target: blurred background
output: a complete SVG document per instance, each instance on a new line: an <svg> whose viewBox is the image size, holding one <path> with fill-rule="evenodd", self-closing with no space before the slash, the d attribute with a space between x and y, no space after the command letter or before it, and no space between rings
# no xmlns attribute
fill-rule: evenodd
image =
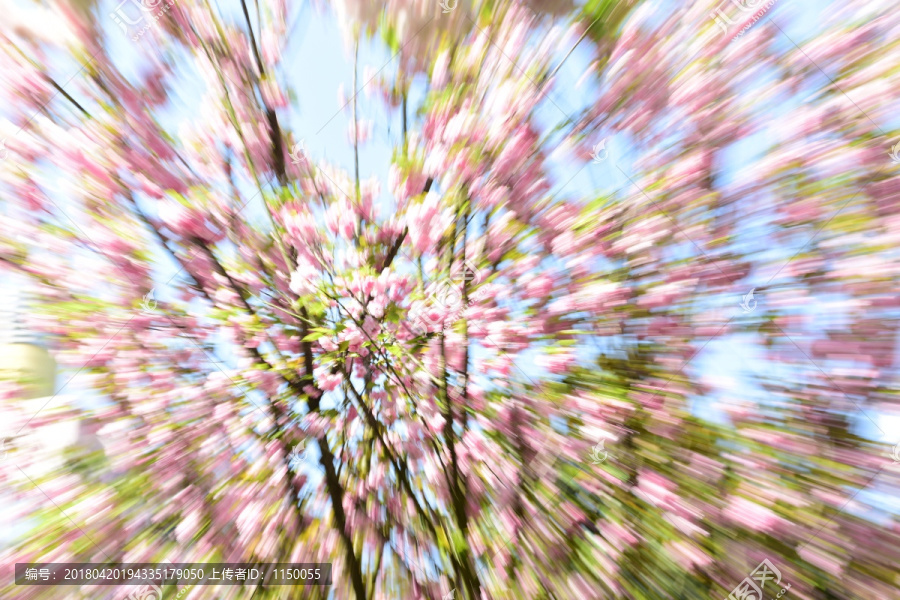
<svg viewBox="0 0 900 600"><path fill-rule="evenodd" d="M891 2L740 1L436 2L34 2L4 2L0 174L0 542L3 598L730 598L898 599L900 435L897 344L900 213L899 18ZM12 582L16 562L227 562L332 562L333 586L22 586Z"/></svg>

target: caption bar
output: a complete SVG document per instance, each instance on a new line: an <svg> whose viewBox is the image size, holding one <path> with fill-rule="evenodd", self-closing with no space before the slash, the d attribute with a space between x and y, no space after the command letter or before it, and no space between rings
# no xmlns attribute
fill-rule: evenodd
<svg viewBox="0 0 900 600"><path fill-rule="evenodd" d="M15 563L15 585L109 585L142 585L173 584L210 585L260 585L272 586L285 585L332 585L332 567L331 563Z"/></svg>

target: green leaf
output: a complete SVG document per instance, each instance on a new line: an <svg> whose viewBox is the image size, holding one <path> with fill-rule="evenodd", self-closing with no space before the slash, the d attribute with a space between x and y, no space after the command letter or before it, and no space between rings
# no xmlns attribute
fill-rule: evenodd
<svg viewBox="0 0 900 600"><path fill-rule="evenodd" d="M302 341L309 342L317 340L325 336L327 332L321 331L315 331L302 338Z"/></svg>

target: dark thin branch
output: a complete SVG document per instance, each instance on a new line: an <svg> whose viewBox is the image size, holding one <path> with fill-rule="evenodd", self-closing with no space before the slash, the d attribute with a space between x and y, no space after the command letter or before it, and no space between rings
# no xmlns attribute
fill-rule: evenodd
<svg viewBox="0 0 900 600"><path fill-rule="evenodd" d="M389 268L399 251L408 233L408 227L405 227L398 238L394 243L385 257L379 272L383 272L388 268ZM428 178L422 192L427 194L430 191L433 184L433 178Z"/></svg>
<svg viewBox="0 0 900 600"><path fill-rule="evenodd" d="M346 370L342 369L342 373L345 379L348 383L348 387L356 398L370 426L374 432L384 451L390 462L397 472L401 485L410 497L417 512L422 520L432 534L435 540L437 540L437 532L432 521L425 518L423 509L414 493L406 476L405 469L400 468L404 465L400 461L394 454L384 438L383 426L376 418L369 407L350 381L350 377Z"/></svg>
<svg viewBox="0 0 900 600"><path fill-rule="evenodd" d="M199 280L188 270L188 265L170 246L170 241L149 219L140 209L132 197L128 196L138 218L154 233L161 244L175 261L180 265L181 269L193 279L199 292L205 297L207 301L214 305L214 302ZM272 416L277 424L285 421L284 409L271 397L269 405L274 414ZM293 502L300 493L302 486L296 477L291 477L291 488L294 493ZM272 368L256 348L247 348L258 362ZM302 515L298 511L298 519L302 519ZM289 452L284 452L286 458ZM288 472L292 471L288 465ZM283 450L287 450L286 444Z"/></svg>
<svg viewBox="0 0 900 600"><path fill-rule="evenodd" d="M361 561L354 548L352 538L347 528L347 521L343 506L344 491L334 467L334 456L328 444L327 437L325 432L317 438L320 454L320 462L325 472L325 481L338 531L344 544L348 569L356 600L367 600L366 585L363 577ZM300 335L305 373L302 377L302 381L314 389L308 396L308 405L310 413L319 413L321 392L315 385L313 374L314 364L311 342L306 340L309 333L307 322L310 318L304 305L300 310L303 318L300 324L301 331Z"/></svg>
<svg viewBox="0 0 900 600"><path fill-rule="evenodd" d="M407 139L407 101L407 94L404 89L402 96L402 134L403 142L405 143Z"/></svg>
<svg viewBox="0 0 900 600"><path fill-rule="evenodd" d="M260 95L266 110L266 117L272 137L272 153L273 165L277 178L282 186L287 185L287 174L281 130L276 113L267 103L260 84ZM248 30L251 45L259 72L260 79L265 79L265 71L261 56L259 52L245 0L241 0L241 4Z"/></svg>
<svg viewBox="0 0 900 600"><path fill-rule="evenodd" d="M44 76L47 81L56 91L62 95L77 108L87 117L92 118L89 112L69 94L51 77L45 73Z"/></svg>

